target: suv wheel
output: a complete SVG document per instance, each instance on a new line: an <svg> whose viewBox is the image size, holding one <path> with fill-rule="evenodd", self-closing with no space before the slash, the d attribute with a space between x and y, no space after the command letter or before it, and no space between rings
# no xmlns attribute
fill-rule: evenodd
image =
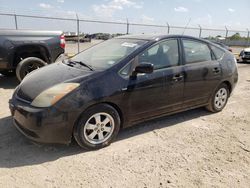
<svg viewBox="0 0 250 188"><path fill-rule="evenodd" d="M34 57L30 57L23 59L18 65L16 69L16 75L20 82L27 74L28 74L33 71L40 68L41 67L45 66L46 64L47 63L42 60L42 59Z"/></svg>
<svg viewBox="0 0 250 188"><path fill-rule="evenodd" d="M205 108L208 108L206 109L212 112L217 112L221 111L225 107L229 97L229 90L227 85L223 83L223 84L220 85L215 92L209 102L209 105Z"/></svg>
<svg viewBox="0 0 250 188"><path fill-rule="evenodd" d="M103 147L108 146L114 139L117 135L119 131L120 127L120 118L118 112L111 106L107 104L100 104L90 108L83 113L74 129L74 137L78 144L82 147L88 149L99 149Z"/></svg>

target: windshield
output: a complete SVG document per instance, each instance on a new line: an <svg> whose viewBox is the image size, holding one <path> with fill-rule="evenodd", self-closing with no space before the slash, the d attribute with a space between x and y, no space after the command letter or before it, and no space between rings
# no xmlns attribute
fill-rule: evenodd
<svg viewBox="0 0 250 188"><path fill-rule="evenodd" d="M116 64L147 42L148 41L133 39L111 39L96 45L78 54L72 58L70 59L73 61L83 62L88 65L94 69L106 69Z"/></svg>

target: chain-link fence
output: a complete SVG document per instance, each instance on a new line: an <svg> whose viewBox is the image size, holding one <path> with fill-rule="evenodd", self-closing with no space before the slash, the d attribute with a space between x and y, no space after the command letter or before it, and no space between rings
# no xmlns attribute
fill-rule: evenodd
<svg viewBox="0 0 250 188"><path fill-rule="evenodd" d="M205 28L199 25L195 27L174 26L167 23L167 21L165 25L155 24L151 24L135 23L131 22L127 19L124 21L104 21L87 19L83 19L79 18L76 13L74 18L51 17L47 16L38 16L32 15L16 14L0 13L0 28L5 29L24 29L47 30L57 30L70 31L74 31L78 38L77 47L78 45L78 52L80 49L79 42L80 44L80 32L89 33L106 33L113 34L117 33L122 34L155 33L174 34L182 34L189 35L201 38L206 38L212 40L219 40L224 43L230 46L249 46L250 42L249 36L250 32L249 30L241 30L229 29L226 27L222 29L209 28Z"/></svg>

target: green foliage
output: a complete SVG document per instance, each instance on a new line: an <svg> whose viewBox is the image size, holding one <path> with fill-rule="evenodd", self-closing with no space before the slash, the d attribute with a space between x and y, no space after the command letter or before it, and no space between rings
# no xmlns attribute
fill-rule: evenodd
<svg viewBox="0 0 250 188"><path fill-rule="evenodd" d="M243 38L244 37L241 37L239 33L236 33L230 37L228 37L229 39L234 40L239 40Z"/></svg>

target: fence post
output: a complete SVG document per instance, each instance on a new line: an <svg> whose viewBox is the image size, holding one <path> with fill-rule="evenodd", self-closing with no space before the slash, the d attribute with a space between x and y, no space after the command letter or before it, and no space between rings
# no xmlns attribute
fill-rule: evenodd
<svg viewBox="0 0 250 188"><path fill-rule="evenodd" d="M18 30L17 19L16 13L15 15L14 13L15 25L16 30Z"/></svg>
<svg viewBox="0 0 250 188"><path fill-rule="evenodd" d="M225 37L225 44L227 44L228 31L228 29L225 25L226 32Z"/></svg>
<svg viewBox="0 0 250 188"><path fill-rule="evenodd" d="M248 28L247 29L247 33L248 31L247 38L247 46L249 46L249 42L250 32Z"/></svg>
<svg viewBox="0 0 250 188"><path fill-rule="evenodd" d="M168 22L167 23L167 28L168 28L167 32L169 35L170 31L170 26Z"/></svg>
<svg viewBox="0 0 250 188"><path fill-rule="evenodd" d="M198 24L199 28L199 38L201 38L202 31L202 27L199 25Z"/></svg>
<svg viewBox="0 0 250 188"><path fill-rule="evenodd" d="M127 19L127 25L126 23L127 29L126 35L127 34L129 34L129 22L127 17L126 21Z"/></svg>
<svg viewBox="0 0 250 188"><path fill-rule="evenodd" d="M80 34L79 21L78 14L76 14L77 22L77 34L78 42L77 40L78 50L78 54L80 51Z"/></svg>

